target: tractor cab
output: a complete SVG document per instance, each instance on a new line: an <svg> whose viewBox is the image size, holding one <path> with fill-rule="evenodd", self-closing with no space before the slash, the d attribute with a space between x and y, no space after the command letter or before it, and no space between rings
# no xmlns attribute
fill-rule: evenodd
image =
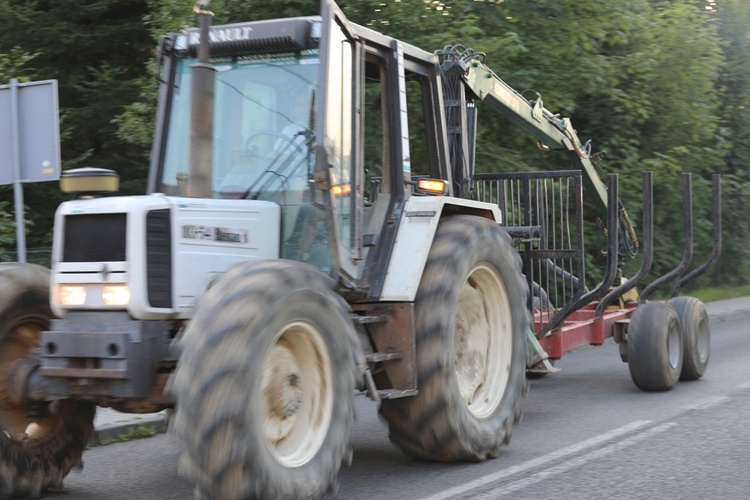
<svg viewBox="0 0 750 500"><path fill-rule="evenodd" d="M321 16L265 21L210 27L206 61L199 60L201 34L198 28L164 37L160 45L158 67L162 81L158 118L148 191L174 197L273 202L281 206L280 257L309 263L326 273L336 276L345 289L366 291L372 299L380 297L404 206L411 194L451 194L444 126L438 64L435 55L358 26L350 25L333 2L326 2ZM209 66L209 93L196 98L195 80L204 77L194 69ZM435 187L424 189L418 184L421 178L439 179Z"/></svg>

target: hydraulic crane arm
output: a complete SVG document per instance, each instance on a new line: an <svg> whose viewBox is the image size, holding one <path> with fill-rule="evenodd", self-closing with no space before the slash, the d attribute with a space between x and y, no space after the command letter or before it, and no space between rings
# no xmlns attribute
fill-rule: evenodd
<svg viewBox="0 0 750 500"><path fill-rule="evenodd" d="M545 108L540 97L531 102L517 92L480 61L477 53L472 53L470 49L462 53L454 52L452 57L444 51L443 71L448 75L459 75L467 90L477 99L482 101L517 125L540 143L540 147L552 150L562 150L568 153L574 166L583 171L585 182L588 188L596 193L596 203L602 214L606 214L607 206L607 198L606 189L588 155L587 147L582 145L568 118L561 118Z"/></svg>

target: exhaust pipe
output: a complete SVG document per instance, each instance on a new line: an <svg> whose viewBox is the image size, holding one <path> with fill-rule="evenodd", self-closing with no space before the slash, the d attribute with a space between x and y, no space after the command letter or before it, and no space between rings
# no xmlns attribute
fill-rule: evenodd
<svg viewBox="0 0 750 500"><path fill-rule="evenodd" d="M189 197L200 198L212 198L213 136L215 69L209 63L209 35L212 13L206 9L211 0L198 0L193 10L198 13L200 33L199 37L198 62L191 66L192 78L191 101L191 121L188 189L187 193Z"/></svg>

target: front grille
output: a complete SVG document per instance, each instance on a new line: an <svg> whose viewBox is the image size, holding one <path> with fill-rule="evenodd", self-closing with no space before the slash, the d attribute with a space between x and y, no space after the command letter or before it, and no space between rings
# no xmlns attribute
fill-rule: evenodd
<svg viewBox="0 0 750 500"><path fill-rule="evenodd" d="M111 213L107 214L93 214L65 215L62 262L121 262L126 260L126 227L127 219L125 213Z"/></svg>
<svg viewBox="0 0 750 500"><path fill-rule="evenodd" d="M146 265L148 302L152 307L165 308L172 308L172 272L171 249L171 222L169 209L149 210L146 219Z"/></svg>

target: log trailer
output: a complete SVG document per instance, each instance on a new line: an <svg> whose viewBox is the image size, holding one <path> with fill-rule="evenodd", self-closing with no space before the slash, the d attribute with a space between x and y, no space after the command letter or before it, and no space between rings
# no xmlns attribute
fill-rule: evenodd
<svg viewBox="0 0 750 500"><path fill-rule="evenodd" d="M353 459L350 441L356 391L377 400L392 442L410 456L443 462L480 461L497 456L521 416L521 401L528 388L527 371L538 376L554 370L552 363L568 350L614 338L638 388L656 392L702 376L709 358L709 323L703 303L680 295L665 303L646 300L655 287L674 281L673 295L717 259L721 242L719 180L714 178L714 250L708 262L687 274L692 248L690 177L685 175L685 255L679 267L636 295L634 289L652 267L652 175L644 174L643 241L639 242L619 200L616 174L601 181L569 120L550 113L538 97L530 101L507 85L484 64L484 56L456 45L431 53L349 22L332 0L324 0L321 16L263 21L211 27L205 0L197 5L201 27L162 37L156 64L161 87L147 196L98 196L116 189L117 174L100 168L65 171L60 187L81 197L62 204L56 213L51 270L20 263L0 264L0 496L36 494L60 484L71 468L80 465L97 405L128 412L152 412L174 407L173 428L183 441L179 469L205 498L319 498L335 484L340 465ZM475 173L476 114L482 102L506 116L547 150L567 153L574 167L568 171L520 173ZM589 290L584 282L583 191L594 197L606 237L608 262L603 281ZM621 262L639 246L644 255L642 269L630 280L622 278Z"/></svg>

